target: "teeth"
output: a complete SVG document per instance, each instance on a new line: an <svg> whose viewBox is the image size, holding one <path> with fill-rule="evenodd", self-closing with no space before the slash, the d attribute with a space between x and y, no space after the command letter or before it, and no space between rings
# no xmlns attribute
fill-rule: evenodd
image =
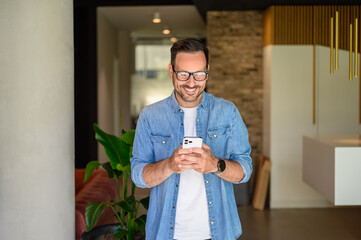
<svg viewBox="0 0 361 240"><path fill-rule="evenodd" d="M196 88L185 88L185 90L190 92L195 91Z"/></svg>

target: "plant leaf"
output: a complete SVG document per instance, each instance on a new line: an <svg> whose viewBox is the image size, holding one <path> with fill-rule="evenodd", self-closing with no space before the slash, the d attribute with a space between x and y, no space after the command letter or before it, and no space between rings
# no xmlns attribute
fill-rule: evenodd
<svg viewBox="0 0 361 240"><path fill-rule="evenodd" d="M94 170L100 166L100 163L97 161L91 161L87 163L86 167L84 181L82 182L86 182L89 178Z"/></svg>
<svg viewBox="0 0 361 240"><path fill-rule="evenodd" d="M114 232L114 236L116 239L120 239L122 238L126 235L126 231L127 232L125 228L120 227Z"/></svg>
<svg viewBox="0 0 361 240"><path fill-rule="evenodd" d="M106 206L106 203L100 203L92 202L87 205L85 213L86 229L87 232L91 230L96 224L104 210Z"/></svg>
<svg viewBox="0 0 361 240"><path fill-rule="evenodd" d="M129 202L125 200L126 201L121 201L116 203L117 207L118 205L119 207L127 212L133 212L135 211L135 207Z"/></svg>
<svg viewBox="0 0 361 240"><path fill-rule="evenodd" d="M98 142L103 145L104 149L104 150L110 161L111 166L113 169L117 169L117 165L120 164L121 166L125 166L129 164L130 164L129 154L130 148L126 143L126 142L118 137L110 134L108 134L101 130L98 125L95 122L93 125L95 132L95 137Z"/></svg>
<svg viewBox="0 0 361 240"><path fill-rule="evenodd" d="M133 146L130 146L129 157L130 158L134 157L133 156L132 151L133 153Z"/></svg>
<svg viewBox="0 0 361 240"><path fill-rule="evenodd" d="M148 210L149 204L149 196L147 197L140 200L140 201L143 206L146 210Z"/></svg>
<svg viewBox="0 0 361 240"><path fill-rule="evenodd" d="M102 167L107 171L109 179L110 178L119 178L122 174L122 172L118 170L114 169L111 167L110 162L108 162L103 164L102 163Z"/></svg>
<svg viewBox="0 0 361 240"><path fill-rule="evenodd" d="M123 134L122 133L122 138L128 145L133 146L134 139L135 135L135 131L136 130L132 129L128 131Z"/></svg>
<svg viewBox="0 0 361 240"><path fill-rule="evenodd" d="M136 226L137 229L135 230L140 230L145 236L145 231L146 219L146 215L142 215L135 220Z"/></svg>
<svg viewBox="0 0 361 240"><path fill-rule="evenodd" d="M133 213L136 209L136 205L137 201L133 195L132 195L128 197L124 200L131 206L132 209L134 209Z"/></svg>
<svg viewBox="0 0 361 240"><path fill-rule="evenodd" d="M125 166L121 166L120 170L121 168L121 172L126 173L130 175L131 173L131 164L129 164Z"/></svg>

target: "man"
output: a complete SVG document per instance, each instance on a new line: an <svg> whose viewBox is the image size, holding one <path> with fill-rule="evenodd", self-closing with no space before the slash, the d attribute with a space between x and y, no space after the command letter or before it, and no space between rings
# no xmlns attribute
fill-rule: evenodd
<svg viewBox="0 0 361 240"><path fill-rule="evenodd" d="M171 49L171 62L168 67L169 74L173 82L174 90L171 96L161 101L144 108L140 115L137 125L133 151L132 166L132 180L138 187L151 188L150 201L147 217L146 232L146 239L155 240L171 239L184 240L202 240L206 239L219 240L233 240L238 238L242 232L234 196L232 183L241 183L249 180L252 170L252 161L250 157L251 148L248 141L248 132L237 109L233 103L209 94L204 91L208 75L208 50L205 45L195 39L186 39L175 42ZM192 136L203 137L203 148L183 149L181 145L184 136Z"/></svg>

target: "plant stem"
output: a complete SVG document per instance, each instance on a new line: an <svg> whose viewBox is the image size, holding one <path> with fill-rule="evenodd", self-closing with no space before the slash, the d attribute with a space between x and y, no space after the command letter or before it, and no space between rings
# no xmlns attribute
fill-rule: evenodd
<svg viewBox="0 0 361 240"><path fill-rule="evenodd" d="M136 187L134 183L132 181L132 196L134 196L135 191L135 187Z"/></svg>
<svg viewBox="0 0 361 240"><path fill-rule="evenodd" d="M138 210L140 203L140 201L137 201L136 210L134 213L134 218L138 217L137 216Z"/></svg>
<svg viewBox="0 0 361 240"><path fill-rule="evenodd" d="M115 209L112 204L107 205L110 207L111 207L111 208L115 214L120 223L124 226L125 226L125 223L124 222L120 217Z"/></svg>
<svg viewBox="0 0 361 240"><path fill-rule="evenodd" d="M120 191L119 180L118 178L115 178L116 184L117 189L118 201L121 201L120 195Z"/></svg>
<svg viewBox="0 0 361 240"><path fill-rule="evenodd" d="M126 173L124 171L122 177L123 182L123 186L122 191L123 199L121 200L125 200L127 192L127 179L128 177Z"/></svg>
<svg viewBox="0 0 361 240"><path fill-rule="evenodd" d="M121 200L120 189L119 179L117 177L116 179L117 192L118 196L118 201L124 200L124 198L122 199ZM124 225L125 221L125 217L124 210L120 208L119 209L120 213L120 217L118 218L120 222L122 222ZM123 188L121 189L124 189L124 185L123 183Z"/></svg>

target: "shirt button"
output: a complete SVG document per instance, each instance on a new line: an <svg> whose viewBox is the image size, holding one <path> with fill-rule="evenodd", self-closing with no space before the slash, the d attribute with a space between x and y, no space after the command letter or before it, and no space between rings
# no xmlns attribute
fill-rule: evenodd
<svg viewBox="0 0 361 240"><path fill-rule="evenodd" d="M213 220L212 222L211 220L211 224L214 224Z"/></svg>
<svg viewBox="0 0 361 240"><path fill-rule="evenodd" d="M210 204L212 204L211 200L209 203Z"/></svg>
<svg viewBox="0 0 361 240"><path fill-rule="evenodd" d="M175 186L178 187L178 185Z"/></svg>
<svg viewBox="0 0 361 240"><path fill-rule="evenodd" d="M173 206L173 209L175 209L175 206Z"/></svg>
<svg viewBox="0 0 361 240"><path fill-rule="evenodd" d="M180 112L183 112L181 109Z"/></svg>
<svg viewBox="0 0 361 240"><path fill-rule="evenodd" d="M161 142L164 144L165 144L165 141Z"/></svg>
<svg viewBox="0 0 361 240"><path fill-rule="evenodd" d="M181 123L181 126L183 126L183 123Z"/></svg>
<svg viewBox="0 0 361 240"><path fill-rule="evenodd" d="M216 135L214 135L214 138L216 138Z"/></svg>
<svg viewBox="0 0 361 240"><path fill-rule="evenodd" d="M208 181L207 179L206 183L210 182Z"/></svg>
<svg viewBox="0 0 361 240"><path fill-rule="evenodd" d="M195 120L198 122L199 122L199 119Z"/></svg>
<svg viewBox="0 0 361 240"><path fill-rule="evenodd" d="M173 227L170 228L173 229Z"/></svg>

